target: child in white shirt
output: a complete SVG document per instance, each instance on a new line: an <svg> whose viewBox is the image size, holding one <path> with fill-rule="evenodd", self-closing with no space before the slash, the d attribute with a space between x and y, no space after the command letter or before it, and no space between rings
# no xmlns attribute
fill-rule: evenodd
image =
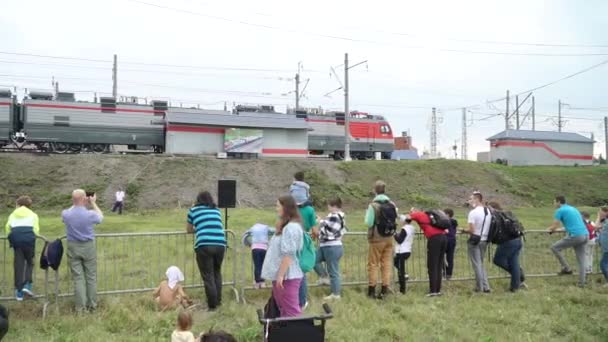
<svg viewBox="0 0 608 342"><path fill-rule="evenodd" d="M401 221L404 225L401 230L395 233L394 237L396 242L395 250L394 265L398 270L399 289L402 294L405 294L406 290L406 279L409 277L405 271L405 266L406 260L411 256L412 246L415 234L414 228L411 224L411 219L405 215L400 216Z"/></svg>

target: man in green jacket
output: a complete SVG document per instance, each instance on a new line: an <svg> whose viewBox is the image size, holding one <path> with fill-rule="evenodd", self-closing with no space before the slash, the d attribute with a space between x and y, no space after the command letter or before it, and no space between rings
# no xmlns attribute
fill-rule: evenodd
<svg viewBox="0 0 608 342"><path fill-rule="evenodd" d="M382 288L378 298L383 299L388 293L389 286L391 281L393 249L393 236L385 236L380 234L378 230L378 226L380 214L380 207L382 203L390 203L395 209L394 214L396 218L396 207L389 197L385 195L385 190L386 184L382 181L376 181L374 188L375 198L369 205L365 217L365 223L368 228L368 240L369 244L367 269L369 282L368 293L368 297L372 298L376 298L376 288L378 273L378 268L380 268L382 277Z"/></svg>
<svg viewBox="0 0 608 342"><path fill-rule="evenodd" d="M39 220L37 215L30 208L32 204L32 200L27 196L22 196L17 199L16 206L18 207L11 213L5 226L5 231L11 246L14 250L14 274L15 296L17 301L22 301L25 295L34 296L32 289L32 282L33 260L35 253L35 244L36 236L39 235Z"/></svg>

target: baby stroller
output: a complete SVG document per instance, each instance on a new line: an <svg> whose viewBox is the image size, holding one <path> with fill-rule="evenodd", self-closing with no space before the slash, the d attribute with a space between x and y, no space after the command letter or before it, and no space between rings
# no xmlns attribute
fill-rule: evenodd
<svg viewBox="0 0 608 342"><path fill-rule="evenodd" d="M264 326L264 330L263 334L265 342L281 342L285 341L294 342L321 342L325 341L325 324L326 320L332 318L333 314L328 304L323 304L323 309L325 313L317 316L306 316L290 318L266 318L262 309L257 310L258 318L259 322ZM320 321L320 324L315 325L315 321Z"/></svg>

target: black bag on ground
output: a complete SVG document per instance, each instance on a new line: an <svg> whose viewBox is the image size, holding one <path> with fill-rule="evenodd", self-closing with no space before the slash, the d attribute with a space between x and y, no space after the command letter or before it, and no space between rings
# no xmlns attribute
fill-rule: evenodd
<svg viewBox="0 0 608 342"><path fill-rule="evenodd" d="M431 226L441 229L450 229L451 227L451 222L449 216L443 211L438 209L434 209L432 210L426 211L426 213L429 217L431 221Z"/></svg>
<svg viewBox="0 0 608 342"><path fill-rule="evenodd" d="M271 296L264 307L264 318L269 319L277 318L280 317L280 311L276 302L273 296L271 294Z"/></svg>
<svg viewBox="0 0 608 342"><path fill-rule="evenodd" d="M507 241L518 238L524 235L523 229L522 225L512 212L507 211L491 210L492 220L488 236L489 241L495 244L501 244Z"/></svg>
<svg viewBox="0 0 608 342"><path fill-rule="evenodd" d="M376 212L376 228L379 234L384 237L389 237L394 235L396 231L397 225L397 211L395 206L392 202L388 201L384 201L382 202L375 202L378 204Z"/></svg>

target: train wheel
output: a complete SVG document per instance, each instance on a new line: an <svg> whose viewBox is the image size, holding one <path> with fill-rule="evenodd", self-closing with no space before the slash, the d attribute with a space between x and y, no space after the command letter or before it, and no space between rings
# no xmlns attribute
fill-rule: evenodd
<svg viewBox="0 0 608 342"><path fill-rule="evenodd" d="M107 145L103 144L94 144L90 145L91 152L92 150L94 153L101 154L107 151Z"/></svg>
<svg viewBox="0 0 608 342"><path fill-rule="evenodd" d="M79 153L82 149L82 145L80 144L70 144L69 147L69 151L75 153Z"/></svg>
<svg viewBox="0 0 608 342"><path fill-rule="evenodd" d="M69 149L69 144L63 143L52 143L51 145L51 149L53 152L62 154L67 152Z"/></svg>

